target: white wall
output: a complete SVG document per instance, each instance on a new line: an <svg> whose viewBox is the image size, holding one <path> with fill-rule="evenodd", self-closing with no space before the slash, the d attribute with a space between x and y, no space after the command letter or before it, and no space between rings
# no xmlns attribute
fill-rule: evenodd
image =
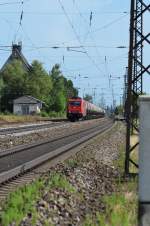
<svg viewBox="0 0 150 226"><path fill-rule="evenodd" d="M40 113L40 105L36 104L30 104L29 107L29 114L36 113ZM20 107L24 104L14 104L13 107L13 113L18 115L22 115L22 107Z"/></svg>
<svg viewBox="0 0 150 226"><path fill-rule="evenodd" d="M13 107L13 113L19 115L21 115L22 114L21 105L17 104L14 104Z"/></svg>

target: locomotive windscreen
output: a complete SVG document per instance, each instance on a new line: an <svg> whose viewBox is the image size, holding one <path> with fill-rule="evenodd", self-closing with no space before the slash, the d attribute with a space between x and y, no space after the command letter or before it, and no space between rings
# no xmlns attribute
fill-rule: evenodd
<svg viewBox="0 0 150 226"><path fill-rule="evenodd" d="M81 102L79 101L73 101L68 103L70 104L68 105L75 106L81 106Z"/></svg>

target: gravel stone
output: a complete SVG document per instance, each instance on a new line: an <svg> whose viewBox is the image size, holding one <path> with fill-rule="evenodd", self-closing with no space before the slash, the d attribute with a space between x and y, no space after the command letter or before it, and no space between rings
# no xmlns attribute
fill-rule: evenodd
<svg viewBox="0 0 150 226"><path fill-rule="evenodd" d="M111 195L117 188L115 183L116 179L118 179L120 175L118 171L114 165L114 160L118 159L119 150L120 146L124 144L125 140L125 128L123 124L117 124L111 131L97 137L93 139L78 153L71 160L76 163L73 165L69 165L69 162L60 163L50 169L50 175L57 173L66 177L70 184L75 188L75 192L70 192L65 189L60 187L54 188L48 188L49 174L43 175L43 179L45 182L45 187L43 191L40 200L37 202L35 207L39 217L37 218L35 226L45 225L45 221L49 223L49 225L65 226L78 226L82 225L86 216L89 215L96 216L96 212L103 212L106 208L101 198L105 195ZM27 226L30 221L28 216L22 220L20 226Z"/></svg>
<svg viewBox="0 0 150 226"><path fill-rule="evenodd" d="M94 119L96 120L82 121L81 123L81 121L73 123L66 123L63 125L49 128L49 129L42 131L36 131L33 133L20 136L12 135L14 134L8 135L4 135L0 136L0 151L5 150L14 146L33 143L39 141L43 141L43 139L53 139L61 137L63 135L69 135L72 133L83 130L91 126L97 125L97 123L106 120L104 119Z"/></svg>

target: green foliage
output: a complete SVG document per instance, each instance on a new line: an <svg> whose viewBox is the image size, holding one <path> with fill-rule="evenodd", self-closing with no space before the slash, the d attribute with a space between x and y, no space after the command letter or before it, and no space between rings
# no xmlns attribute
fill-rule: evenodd
<svg viewBox="0 0 150 226"><path fill-rule="evenodd" d="M125 182L126 184L124 188L124 185L123 185L119 187L120 192L119 193L115 193L110 196L104 196L103 199L103 203L105 204L106 208L104 213L100 213L98 212L97 211L96 216L91 216L87 215L85 220L83 224L83 226L136 226L137 224L137 206L138 206L137 202L137 198L135 194L136 192L135 190L136 184L132 182Z"/></svg>
<svg viewBox="0 0 150 226"><path fill-rule="evenodd" d="M53 88L50 95L51 97L51 107L50 107L52 111L60 112L64 112L66 108L66 102L68 98L73 96L77 95L78 91L73 87L73 85L72 81L68 80L63 76L61 70L60 72L60 67L57 63L52 69L51 74L50 72L51 81L52 79Z"/></svg>
<svg viewBox="0 0 150 226"><path fill-rule="evenodd" d="M32 62L32 66L30 71L26 71L23 66L22 62L18 60L14 60L13 62L7 65L4 71L0 73L0 93L1 107L0 111L7 111L12 112L13 100L21 96L26 95L30 95L41 100L45 103L45 109L44 109L47 113L52 112L65 112L66 106L66 102L68 98L77 94L77 90L73 86L72 80L68 80L61 74L60 67L57 63L52 69L50 76L43 67L42 63L41 63L36 60Z"/></svg>
<svg viewBox="0 0 150 226"><path fill-rule="evenodd" d="M97 212L95 216L91 215L87 215L85 220L83 224L83 226L135 226L138 224L137 221L138 206L137 193L137 180L135 179L131 180L131 178L129 181L125 180L125 182L120 181L116 182L117 190L117 192L113 193L114 194L104 196L101 201L104 203L105 207L105 211L101 213ZM123 172L122 170L124 167L124 147L122 144L120 147L120 151L119 156L117 161L114 161L114 166L121 170L121 174Z"/></svg>
<svg viewBox="0 0 150 226"><path fill-rule="evenodd" d="M49 182L49 186L53 188L61 188L71 193L75 193L76 191L76 189L70 184L65 176L61 174L55 173L57 174L53 174L50 179Z"/></svg>
<svg viewBox="0 0 150 226"><path fill-rule="evenodd" d="M13 223L14 221L16 226L19 225L20 221L27 215L25 214L31 213L34 220L35 209L34 208L34 202L38 199L40 192L40 191L43 187L43 183L41 181L37 180L36 182L30 185L25 186L10 194L5 204L4 209L0 216L0 224L4 226L7 226Z"/></svg>
<svg viewBox="0 0 150 226"><path fill-rule="evenodd" d="M42 117L49 117L49 114L45 111L41 111L40 114Z"/></svg>
<svg viewBox="0 0 150 226"><path fill-rule="evenodd" d="M120 105L116 107L115 110L115 115L122 115L123 113L123 107L124 106Z"/></svg>
<svg viewBox="0 0 150 226"><path fill-rule="evenodd" d="M124 145L120 145L119 150L118 158L114 161L114 165L119 171L123 176L124 170L125 156L125 146Z"/></svg>
<svg viewBox="0 0 150 226"><path fill-rule="evenodd" d="M85 220L82 226L98 226L94 223L94 219L93 221L92 216L88 215L87 215ZM103 224L102 226L104 226Z"/></svg>
<svg viewBox="0 0 150 226"><path fill-rule="evenodd" d="M52 111L48 113L49 115L49 117L54 118L65 118L66 116L67 115L63 112L58 112Z"/></svg>
<svg viewBox="0 0 150 226"><path fill-rule="evenodd" d="M1 72L0 77L3 81L4 84L3 85L1 101L1 108L4 112L4 110L12 111L12 105L13 99L14 99L25 94L26 94L27 86L27 73L24 69L22 64L23 63L17 60L15 60L10 64L8 64L3 72Z"/></svg>
<svg viewBox="0 0 150 226"><path fill-rule="evenodd" d="M52 82L50 77L47 73L43 68L42 64L37 61L33 61L32 65L32 69L28 76L28 84L27 93L31 93L29 94L43 101L47 104L49 104L50 97L49 99L51 88L52 90Z"/></svg>
<svg viewBox="0 0 150 226"><path fill-rule="evenodd" d="M67 165L71 168L74 168L78 166L78 163L76 159L71 159L73 158L69 159L66 161Z"/></svg>
<svg viewBox="0 0 150 226"><path fill-rule="evenodd" d="M3 92L4 86L4 82L2 78L0 78L0 98Z"/></svg>
<svg viewBox="0 0 150 226"><path fill-rule="evenodd" d="M114 194L111 196L104 197L104 201L106 206L107 206L106 211L104 215L98 214L97 213L97 217L99 224L99 225L103 225L107 226L111 225L112 226L136 226L137 224L137 201L135 195L132 193L127 192L124 194L125 193L119 194ZM130 208L130 212L129 210Z"/></svg>
<svg viewBox="0 0 150 226"><path fill-rule="evenodd" d="M84 98L84 100L88 101L92 103L93 103L93 97L91 95L87 94L86 94Z"/></svg>
<svg viewBox="0 0 150 226"><path fill-rule="evenodd" d="M68 192L76 195L77 192L75 188L72 186L64 175L56 173L54 173L48 177L37 180L30 184L26 185L21 188L20 188L14 192L10 193L5 203L4 203L2 207L2 211L0 213L0 225L6 226L11 225L19 226L21 221L25 217L29 214L31 215L32 224L30 225L36 225L36 221L39 217L37 214L36 207L36 203L41 199L42 195L44 189L58 188L63 189ZM49 225L47 221L45 220L45 225Z"/></svg>

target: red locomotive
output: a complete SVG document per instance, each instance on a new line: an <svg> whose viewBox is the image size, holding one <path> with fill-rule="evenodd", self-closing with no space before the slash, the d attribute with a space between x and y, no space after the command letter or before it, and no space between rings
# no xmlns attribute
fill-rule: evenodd
<svg viewBox="0 0 150 226"><path fill-rule="evenodd" d="M81 119L85 119L89 117L89 116L93 116L102 117L105 115L105 111L99 107L98 107L91 103L79 97L74 97L70 99L69 98L67 105L67 118L71 121L75 121Z"/></svg>

